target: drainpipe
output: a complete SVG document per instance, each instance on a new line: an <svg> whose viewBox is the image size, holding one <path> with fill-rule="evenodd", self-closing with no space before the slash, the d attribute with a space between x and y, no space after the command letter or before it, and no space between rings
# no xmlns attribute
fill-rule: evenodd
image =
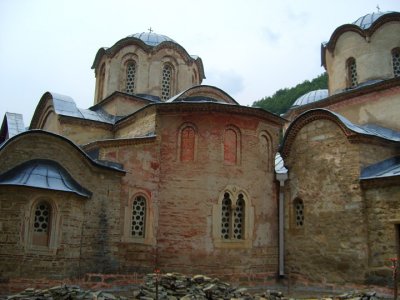
<svg viewBox="0 0 400 300"><path fill-rule="evenodd" d="M284 268L284 226L285 222L284 201L284 186L285 182L288 178L288 176L287 172L285 173L278 173L276 174L276 178L279 182L279 277L285 277Z"/></svg>

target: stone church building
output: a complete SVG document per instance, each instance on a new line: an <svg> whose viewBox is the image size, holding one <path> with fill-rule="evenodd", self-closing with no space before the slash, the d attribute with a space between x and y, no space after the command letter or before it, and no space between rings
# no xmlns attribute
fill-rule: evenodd
<svg viewBox="0 0 400 300"><path fill-rule="evenodd" d="M20 114L6 113L0 131L0 283L3 287L19 280L59 280L81 278L87 274L143 274L159 269L163 272L201 273L230 280L266 283L290 280L294 283L387 285L391 278L388 258L397 257L400 231L400 68L400 12L379 12L364 16L353 23L338 27L327 42L321 45L321 59L329 77L329 90L313 91L299 98L285 115L278 116L259 108L242 106L218 87L201 85L205 72L201 58L190 54L179 44L169 37L151 32L135 34L122 39L109 48L99 48L93 63L96 80L94 103L89 109L78 108L72 98L47 91L39 101L30 125L26 129Z"/></svg>

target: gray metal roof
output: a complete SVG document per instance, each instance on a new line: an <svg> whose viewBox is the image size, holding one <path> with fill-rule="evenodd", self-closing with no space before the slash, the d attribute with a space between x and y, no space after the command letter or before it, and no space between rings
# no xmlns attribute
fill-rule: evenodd
<svg viewBox="0 0 400 300"><path fill-rule="evenodd" d="M49 160L35 159L23 163L0 175L0 185L24 186L50 190L69 192L77 194L77 195L89 198L93 194L84 188L72 178L68 172L57 162Z"/></svg>
<svg viewBox="0 0 400 300"><path fill-rule="evenodd" d="M277 152L275 156L275 172L278 174L284 174L288 172L287 168L284 166L284 162L282 157L281 156L279 152Z"/></svg>
<svg viewBox="0 0 400 300"><path fill-rule="evenodd" d="M362 169L360 177L361 180L372 179L383 178L388 177L399 176L400 174L400 156L395 157L391 158L385 160L369 166Z"/></svg>
<svg viewBox="0 0 400 300"><path fill-rule="evenodd" d="M395 131L391 129L383 127L373 124L358 125L354 124L340 114L333 112L329 111L333 114L337 116L340 120L346 127L354 132L370 136L374 136L385 139L390 141L399 142L400 142L400 132Z"/></svg>
<svg viewBox="0 0 400 300"><path fill-rule="evenodd" d="M372 26L372 24L382 16L389 13L392 13L393 11L382 12L378 11L373 13L367 14L359 18L354 22L352 24L356 25L363 29L367 29Z"/></svg>
<svg viewBox="0 0 400 300"><path fill-rule="evenodd" d="M292 107L300 106L303 105L318 101L328 97L329 95L328 90L326 89L321 89L317 90L311 91L303 95L296 100L292 105Z"/></svg>
<svg viewBox="0 0 400 300"><path fill-rule="evenodd" d="M51 92L52 97L54 109L56 113L61 115L79 118L89 120L101 122L110 124L114 124L118 117L113 116L107 113L103 110L99 108L96 111L87 109L81 109L77 107L74 101L71 97Z"/></svg>
<svg viewBox="0 0 400 300"><path fill-rule="evenodd" d="M8 133L9 138L10 138L26 130L24 125L23 118L22 114L6 112L5 117L7 121Z"/></svg>
<svg viewBox="0 0 400 300"><path fill-rule="evenodd" d="M143 32L141 33L136 33L127 37L130 37L137 38L141 40L146 44L150 46L156 46L163 42L167 41L175 43L177 43L177 42L167 36L159 34L152 32Z"/></svg>

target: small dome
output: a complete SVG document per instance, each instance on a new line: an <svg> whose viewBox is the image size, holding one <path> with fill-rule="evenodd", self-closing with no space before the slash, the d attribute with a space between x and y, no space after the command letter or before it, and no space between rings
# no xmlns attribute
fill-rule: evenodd
<svg viewBox="0 0 400 300"><path fill-rule="evenodd" d="M328 90L326 89L321 89L317 90L311 91L298 98L292 105L292 107L295 107L311 103L321 100L327 97L328 97Z"/></svg>
<svg viewBox="0 0 400 300"><path fill-rule="evenodd" d="M127 37L131 37L136 38L141 40L146 44L150 46L156 46L163 42L167 41L171 42L176 43L175 41L167 36L159 34L152 32L143 32L141 33L136 33L132 35L131 35Z"/></svg>
<svg viewBox="0 0 400 300"><path fill-rule="evenodd" d="M359 26L362 29L367 29L377 20L382 16L389 13L392 13L392 11L385 12L381 12L379 11L374 13L368 14L359 18L354 22L352 24Z"/></svg>

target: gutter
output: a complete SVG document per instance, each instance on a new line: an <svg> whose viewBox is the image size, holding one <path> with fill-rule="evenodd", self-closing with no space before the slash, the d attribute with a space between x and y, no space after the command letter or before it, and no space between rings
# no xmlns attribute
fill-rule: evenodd
<svg viewBox="0 0 400 300"><path fill-rule="evenodd" d="M288 178L288 174L286 173L277 173L276 178L279 182L279 272L278 274L280 278L284 277L285 275L284 268L285 270L284 257L284 252L285 248L284 239L284 226L285 222L284 191L284 186L285 182Z"/></svg>

